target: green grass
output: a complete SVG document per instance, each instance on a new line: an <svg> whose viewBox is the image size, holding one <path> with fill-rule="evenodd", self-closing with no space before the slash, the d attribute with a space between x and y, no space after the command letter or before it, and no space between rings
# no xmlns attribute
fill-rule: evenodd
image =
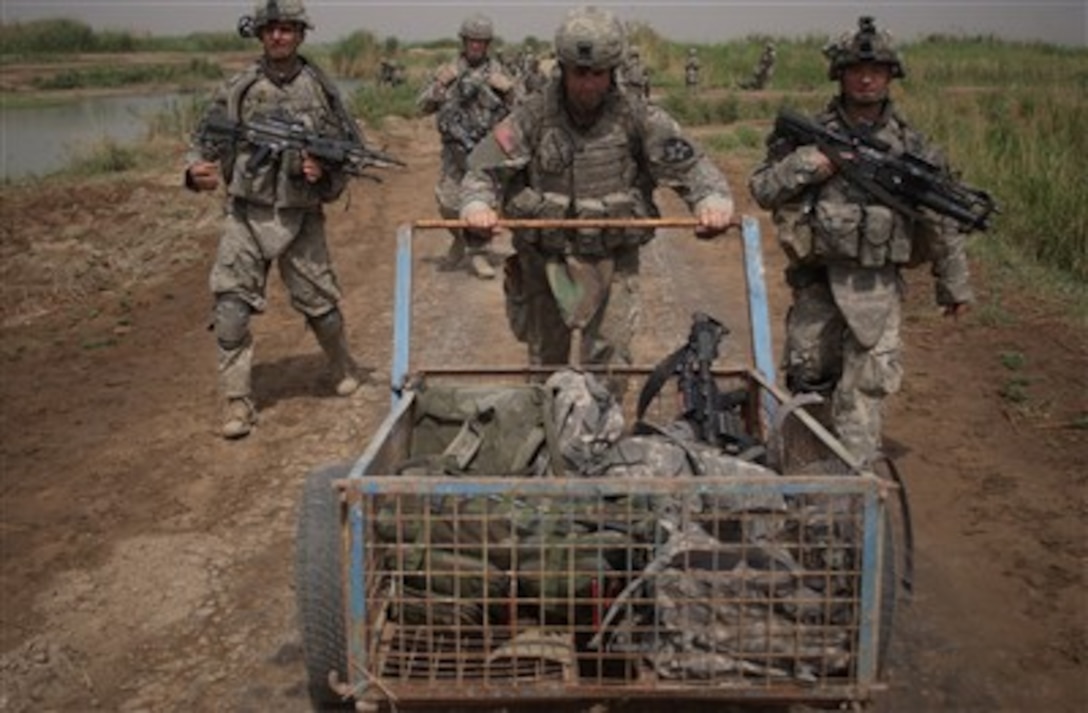
<svg viewBox="0 0 1088 713"><path fill-rule="evenodd" d="M75 154L65 169L59 173L69 176L88 177L106 174L120 174L146 165L155 158L143 147L122 144L112 139L105 138L90 147Z"/></svg>
<svg viewBox="0 0 1088 713"><path fill-rule="evenodd" d="M0 24L0 43L6 64L14 60L26 61L30 59L41 61L43 57L81 53L161 52L216 52L246 50L253 47L253 42L240 37L233 31L218 33L197 33L176 37L158 37L138 35L125 31L96 31L82 21L64 18Z"/></svg>
<svg viewBox="0 0 1088 713"><path fill-rule="evenodd" d="M385 117L391 116L410 117L417 116L416 99L421 87L411 81L396 87L379 87L373 84L363 84L348 100L349 109L358 117L362 118L367 125L380 128Z"/></svg>
<svg viewBox="0 0 1088 713"><path fill-rule="evenodd" d="M109 65L95 66L84 69L68 69L34 81L34 87L44 90L65 90L89 88L113 88L137 84L169 84L183 87L200 85L223 78L223 72L218 64L203 58L194 58L184 65L164 64L129 65Z"/></svg>

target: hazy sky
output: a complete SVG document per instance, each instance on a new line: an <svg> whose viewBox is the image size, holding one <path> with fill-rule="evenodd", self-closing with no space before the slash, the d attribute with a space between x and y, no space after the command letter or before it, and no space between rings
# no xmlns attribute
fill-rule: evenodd
<svg viewBox="0 0 1088 713"><path fill-rule="evenodd" d="M612 9L624 20L648 22L664 37L677 41L716 42L756 33L783 36L836 34L854 27L859 14L872 14L898 38L908 40L928 33L992 35L1019 40L1037 40L1081 47L1088 43L1088 0L871 0L867 2L808 0L650 2L602 0L591 4ZM360 29L413 41L454 36L462 17L476 10L490 15L499 35L514 42L528 35L550 40L566 9L587 3L541 0L501 1L429 0L425 1L309 0L305 3L317 29L310 37L317 42L333 41ZM251 0L0 0L0 17L5 23L52 17L79 18L97 28L172 35L233 29L238 16L252 12Z"/></svg>

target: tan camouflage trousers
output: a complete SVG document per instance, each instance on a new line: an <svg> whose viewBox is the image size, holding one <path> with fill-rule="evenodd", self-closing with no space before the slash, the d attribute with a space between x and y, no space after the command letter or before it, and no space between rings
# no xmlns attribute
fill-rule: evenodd
<svg viewBox="0 0 1088 713"><path fill-rule="evenodd" d="M337 307L341 294L331 263L326 241L324 214L314 210L277 210L267 207L236 204L228 213L209 281L211 291L217 298L223 295L235 295L258 313L267 308L266 293L269 271L275 261L294 308L308 317L321 317ZM248 397L251 391L250 376L253 354L253 340L248 336L238 348L218 350L218 367L221 392L228 398Z"/></svg>
<svg viewBox="0 0 1088 713"><path fill-rule="evenodd" d="M615 270L605 299L583 330L578 363L582 365L629 365L633 363L631 346L641 312L638 281L639 257L637 249L615 255ZM545 269L548 256L530 247L518 249L517 256L521 268L523 302L516 306L507 295L508 309L525 309L525 335L530 365L564 365L571 364L572 330L564 321L559 307L551 290Z"/></svg>
<svg viewBox="0 0 1088 713"><path fill-rule="evenodd" d="M441 218L446 219L458 219L460 214L460 179L456 173L443 172L435 188L435 196ZM486 237L462 230L450 230L451 235L454 241L451 251L452 256L470 255L485 252L490 240Z"/></svg>
<svg viewBox="0 0 1088 713"><path fill-rule="evenodd" d="M879 337L871 348L865 348L851 331L827 284L819 283L794 290L794 299L787 316L786 350L783 367L793 380L795 389L803 388L800 384L819 391L831 390L829 426L852 454L865 461L871 461L881 449L884 398L900 389L903 372L901 362L901 309L898 299L892 305Z"/></svg>

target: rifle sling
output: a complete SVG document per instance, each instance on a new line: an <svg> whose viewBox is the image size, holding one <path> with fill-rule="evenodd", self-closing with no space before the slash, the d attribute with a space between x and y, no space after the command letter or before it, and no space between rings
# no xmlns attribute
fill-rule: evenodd
<svg viewBox="0 0 1088 713"><path fill-rule="evenodd" d="M642 421L645 413L651 402L659 393L670 377L676 372L676 368L681 362L689 347L685 345L675 351L658 364L654 368L646 380L640 392L637 406L636 421Z"/></svg>

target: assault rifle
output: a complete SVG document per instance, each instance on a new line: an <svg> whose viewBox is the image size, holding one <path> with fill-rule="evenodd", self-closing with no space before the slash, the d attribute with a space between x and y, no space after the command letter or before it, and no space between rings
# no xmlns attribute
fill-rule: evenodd
<svg viewBox="0 0 1088 713"><path fill-rule="evenodd" d="M244 168L249 176L267 161L276 159L286 150L299 150L329 166L352 175L380 181L379 177L365 171L370 167L385 168L407 165L390 155L368 147L354 140L325 137L309 130L301 123L278 117L268 117L244 122L213 114L202 120L194 134L195 140L202 145L209 146L218 153L233 151L238 143L246 143L256 148Z"/></svg>
<svg viewBox="0 0 1088 713"><path fill-rule="evenodd" d="M920 208L926 208L954 220L962 230L988 230L990 215L999 211L995 202L986 191L970 187L953 179L940 167L922 157L910 152L894 153L890 145L876 138L837 133L798 113L783 108L776 118L775 133L794 141L799 145L816 145L832 162L845 178L888 207L915 219L926 220Z"/></svg>
<svg viewBox="0 0 1088 713"><path fill-rule="evenodd" d="M471 153L474 148L488 133L488 128L473 130L468 127L469 120L467 112L452 107L442 111L438 118L438 129L441 135L461 149L466 156Z"/></svg>
<svg viewBox="0 0 1088 713"><path fill-rule="evenodd" d="M487 83L466 74L456 81L451 89L449 98L438 114L438 129L441 135L459 147L467 156L489 132L491 127L509 113L506 104ZM486 114L486 120L473 115L480 113L481 108Z"/></svg>
<svg viewBox="0 0 1088 713"><path fill-rule="evenodd" d="M693 323L686 343L654 368L640 392L637 408L637 418L640 422L650 403L671 376L676 377L683 404L682 418L691 425L698 440L735 454L747 451L757 443L745 430L741 412L749 400L749 391L743 388L722 393L712 372L713 361L718 357L720 341L730 332L725 325L704 313L696 312L693 316Z"/></svg>

